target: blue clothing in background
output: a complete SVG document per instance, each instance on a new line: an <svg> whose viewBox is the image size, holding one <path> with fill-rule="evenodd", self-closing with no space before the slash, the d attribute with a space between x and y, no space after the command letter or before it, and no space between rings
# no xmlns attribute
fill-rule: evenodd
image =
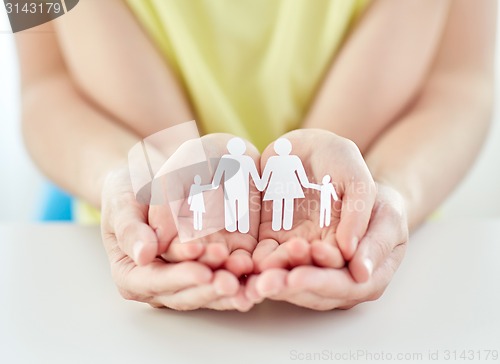
<svg viewBox="0 0 500 364"><path fill-rule="evenodd" d="M73 219L72 207L73 203L73 198L68 194L48 182L44 189L43 193L42 210L38 219L45 222L54 221L72 221Z"/></svg>

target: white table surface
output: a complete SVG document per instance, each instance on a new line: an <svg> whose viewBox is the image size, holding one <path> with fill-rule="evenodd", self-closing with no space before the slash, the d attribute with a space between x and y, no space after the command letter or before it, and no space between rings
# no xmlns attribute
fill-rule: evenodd
<svg viewBox="0 0 500 364"><path fill-rule="evenodd" d="M97 228L68 225L0 225L0 363L227 363L285 363L312 362L311 355L325 362L335 362L342 355L351 362L383 362L382 358L395 360L401 355L414 358L413 362L428 362L429 351L438 356L438 362L480 362L500 362L486 359L489 350L500 350L500 220L454 220L428 223L412 236L405 260L387 291L378 301L362 304L348 311L315 312L282 303L266 302L246 313L209 311L181 312L151 309L148 305L123 300L115 290ZM476 360L460 360L462 350L475 350L466 354Z"/></svg>

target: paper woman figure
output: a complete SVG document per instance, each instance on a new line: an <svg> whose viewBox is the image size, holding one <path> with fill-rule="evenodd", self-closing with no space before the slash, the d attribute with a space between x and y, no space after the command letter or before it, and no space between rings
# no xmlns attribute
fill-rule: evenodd
<svg viewBox="0 0 500 364"><path fill-rule="evenodd" d="M263 190L267 186L263 201L273 201L272 228L274 231L285 230L291 230L293 223L294 199L305 198L302 187L311 188L310 184L302 163L299 157L295 155L290 155L292 148L290 141L281 137L274 142L274 149L277 155L269 158L266 164L262 177L262 181L261 186Z"/></svg>
<svg viewBox="0 0 500 364"><path fill-rule="evenodd" d="M334 201L338 201L338 197L334 187L331 182L331 178L329 175L325 175L322 180L322 185L311 184L311 187L320 191L320 228L326 227L330 226L331 222L331 197Z"/></svg>
<svg viewBox="0 0 500 364"><path fill-rule="evenodd" d="M212 185L201 185L201 178L198 174L194 178L194 182L191 186L188 199L188 203L190 206L190 211L193 211L193 224L194 230L201 231L203 226L203 213L205 213L205 206L203 192L212 189Z"/></svg>

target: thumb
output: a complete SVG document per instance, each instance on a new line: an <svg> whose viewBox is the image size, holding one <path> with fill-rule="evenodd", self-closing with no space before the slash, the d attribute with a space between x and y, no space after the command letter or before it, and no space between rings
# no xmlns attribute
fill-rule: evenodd
<svg viewBox="0 0 500 364"><path fill-rule="evenodd" d="M358 282L366 282L374 271L385 263L388 258L397 246L406 244L408 240L408 229L403 201L397 194L386 195L385 191L381 193L388 196L382 196L382 200L376 204L366 235L362 238L359 246L349 264L349 269L354 279Z"/></svg>
<svg viewBox="0 0 500 364"><path fill-rule="evenodd" d="M377 193L377 188L367 168L366 178L361 179L353 178L347 183L342 197L340 222L337 228L336 237L341 251L345 260L350 260L354 254L360 241L366 233L374 205Z"/></svg>
<svg viewBox="0 0 500 364"><path fill-rule="evenodd" d="M134 260L137 265L146 265L154 260L158 253L158 240L154 231L145 221L142 212L132 205L117 211L113 223L114 229L118 244L121 250Z"/></svg>

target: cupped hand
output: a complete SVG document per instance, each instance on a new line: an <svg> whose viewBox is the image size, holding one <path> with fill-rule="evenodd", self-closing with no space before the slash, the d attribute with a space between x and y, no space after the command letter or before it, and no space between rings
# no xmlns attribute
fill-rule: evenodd
<svg viewBox="0 0 500 364"><path fill-rule="evenodd" d="M179 310L189 310L201 308L209 308L221 310L234 309L245 311L251 308L253 304L246 298L238 279L234 274L224 269L214 271L207 265L199 262L189 261L178 263L167 262L158 256L167 249L148 222L149 206L138 203L132 190L128 166L123 166L108 174L104 184L102 195L101 228L103 241L110 263L113 278L120 292L124 298L148 303L155 307L167 307Z"/></svg>
<svg viewBox="0 0 500 364"><path fill-rule="evenodd" d="M290 270L282 268L275 268L269 269L257 276L252 276L247 285L247 296L255 301L267 298L275 300L283 300L301 306L317 310L328 310L336 308L350 308L359 303L379 298L389 283L403 258L408 238L408 231L404 201L400 194L391 187L378 184L378 191L368 228L347 267L339 269L310 266L298 266Z"/></svg>
<svg viewBox="0 0 500 364"><path fill-rule="evenodd" d="M251 255L257 243L260 218L260 193L251 181L249 185L249 193L248 197L250 201L249 229L248 233L232 232L226 231L224 220L224 195L225 191L222 183L218 186L209 187L212 183L215 171L223 155L227 154L227 142L235 137L228 134L209 134L196 141L184 143L177 151L165 164L162 170L175 172L164 173L160 171L158 179L160 193L168 192L168 196L161 200L162 204L153 203L149 210L149 224L156 232L162 247L161 256L169 262L178 262L190 260L195 260L204 263L213 269L224 268L239 277L253 272L253 263ZM206 211L203 215L203 229L197 232L193 227L193 213L189 208L188 200L190 188L193 183L193 175L201 173L202 185L207 186L207 191L203 192L203 197ZM181 168L199 150L201 146L209 163L194 164L193 167ZM258 168L260 156L255 147L247 141L245 154L251 157Z"/></svg>
<svg viewBox="0 0 500 364"><path fill-rule="evenodd" d="M319 223L320 209L320 193L315 189L319 186L310 185L304 189L305 198L296 200L292 230L272 231L272 201L264 201L262 205L261 222L259 233L259 242L253 254L256 271L260 272L273 268L291 268L302 265L314 265L322 267L340 268L353 257L359 242L366 232L374 204L376 193L376 186L357 146L351 141L324 130L304 129L290 132L282 136L292 143L291 155L296 155L301 159L310 183L320 184L325 174L330 176L340 200L332 203L331 226L321 228ZM261 159L261 170L265 167L266 161L275 154L272 143L263 153Z"/></svg>

